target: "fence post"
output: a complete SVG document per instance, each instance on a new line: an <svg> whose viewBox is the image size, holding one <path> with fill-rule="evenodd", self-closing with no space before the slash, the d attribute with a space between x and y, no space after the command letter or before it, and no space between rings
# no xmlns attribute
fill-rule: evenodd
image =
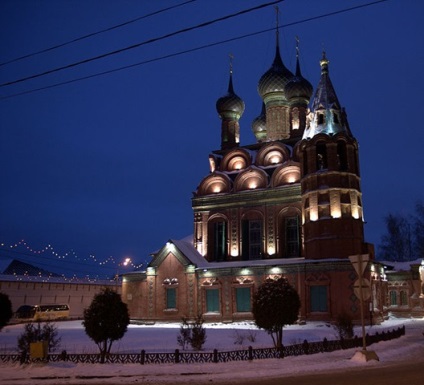
<svg viewBox="0 0 424 385"><path fill-rule="evenodd" d="M25 364L27 360L27 353L26 351L22 351L20 357L20 364Z"/></svg>
<svg viewBox="0 0 424 385"><path fill-rule="evenodd" d="M143 350L145 349L141 350L140 359L140 364L143 365L145 364L145 350Z"/></svg>
<svg viewBox="0 0 424 385"><path fill-rule="evenodd" d="M323 339L323 346L322 344L323 348L323 351L326 352L328 351L328 341L326 337Z"/></svg>
<svg viewBox="0 0 424 385"><path fill-rule="evenodd" d="M282 358L280 359L284 358L284 345L282 345L279 349L279 358Z"/></svg>
<svg viewBox="0 0 424 385"><path fill-rule="evenodd" d="M63 361L67 361L68 357L66 350L63 350L60 355L60 359Z"/></svg>
<svg viewBox="0 0 424 385"><path fill-rule="evenodd" d="M218 353L217 349L214 349L213 352L213 361L214 363L218 363Z"/></svg>
<svg viewBox="0 0 424 385"><path fill-rule="evenodd" d="M253 360L253 350L252 346L249 346L248 349L248 360L251 361Z"/></svg>
<svg viewBox="0 0 424 385"><path fill-rule="evenodd" d="M303 350L306 355L309 354L309 344L307 340L305 339L302 345Z"/></svg>
<svg viewBox="0 0 424 385"><path fill-rule="evenodd" d="M176 349L175 352L175 362L176 364L180 362L180 354L179 349Z"/></svg>

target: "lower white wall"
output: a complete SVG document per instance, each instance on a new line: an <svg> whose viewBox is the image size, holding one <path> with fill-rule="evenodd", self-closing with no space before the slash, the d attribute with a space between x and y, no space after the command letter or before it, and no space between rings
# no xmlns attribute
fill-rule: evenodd
<svg viewBox="0 0 424 385"><path fill-rule="evenodd" d="M107 287L115 289L121 294L121 284L117 285L114 281L82 282L67 282L64 280L55 279L48 282L43 282L37 277L26 277L6 276L0 276L0 292L8 295L12 303L12 309L14 313L21 305L54 304L68 304L70 308L70 317L75 318L82 318L84 309L90 305L95 295L103 289Z"/></svg>

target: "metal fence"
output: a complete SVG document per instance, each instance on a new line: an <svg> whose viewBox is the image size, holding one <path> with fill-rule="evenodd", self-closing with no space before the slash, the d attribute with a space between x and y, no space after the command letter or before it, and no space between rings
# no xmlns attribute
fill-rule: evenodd
<svg viewBox="0 0 424 385"><path fill-rule="evenodd" d="M288 356L295 356L328 352L337 350L361 347L363 343L362 338L356 336L352 339L328 340L325 337L323 341L315 342L309 342L306 340L299 344L283 346L280 349L276 348L263 348L253 349L250 345L249 349L229 351L219 351L215 349L211 352L188 352L177 349L173 352L167 353L149 353L142 349L140 353L120 354L109 354L104 357L104 363L119 363L124 364L131 363L145 365L143 364L200 363L220 363L234 361L241 361L274 358L282 358ZM18 354L0 355L0 362L5 363L19 363L23 364L36 361L47 361L52 362L67 361L75 363L102 363L102 358L100 354L68 354L65 350L58 354L48 354L44 360L40 359L35 360L30 358L28 354ZM405 327L404 326L388 331L378 332L373 335L366 335L366 345L368 346L372 344L401 337L405 334Z"/></svg>

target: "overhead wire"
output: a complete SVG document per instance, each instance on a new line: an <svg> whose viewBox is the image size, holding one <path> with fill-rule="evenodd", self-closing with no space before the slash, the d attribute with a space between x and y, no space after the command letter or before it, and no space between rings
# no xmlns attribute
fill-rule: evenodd
<svg viewBox="0 0 424 385"><path fill-rule="evenodd" d="M117 29L147 18L185 5L197 1L195 0L187 0L185 2L161 9L125 22L82 36L41 50L28 54L0 63L0 67L6 65L25 59L35 56L69 45L92 37L97 35Z"/></svg>
<svg viewBox="0 0 424 385"><path fill-rule="evenodd" d="M20 92L0 97L0 100L8 99L14 97L41 91L93 78L105 75L154 62L190 53L215 46L220 45L250 37L265 33L276 29L273 27L259 31L258 31L211 43L174 53L169 54L135 63L105 71L100 72L66 81L64 81L49 85ZM278 26L278 28L286 28L291 26L308 22L352 11L384 2L389 0L378 0L372 2L331 12L284 24Z"/></svg>
<svg viewBox="0 0 424 385"><path fill-rule="evenodd" d="M149 39L139 43L133 44L129 46L89 58L39 73L4 83L0 84L0 88L3 87L8 86L44 76L50 74L91 62L111 56L149 44L201 28L238 16L255 11L268 6L276 4L285 0L274 0L274 1L266 3L228 15L198 24L197 25L185 28L154 38Z"/></svg>

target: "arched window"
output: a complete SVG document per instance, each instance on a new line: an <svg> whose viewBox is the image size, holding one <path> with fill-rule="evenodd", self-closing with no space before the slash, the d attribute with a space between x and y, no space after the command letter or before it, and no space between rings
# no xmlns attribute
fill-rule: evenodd
<svg viewBox="0 0 424 385"><path fill-rule="evenodd" d="M347 171L348 167L347 162L346 143L342 141L338 141L340 142L337 142L337 155L338 165L339 171Z"/></svg>
<svg viewBox="0 0 424 385"><path fill-rule="evenodd" d="M292 111L292 129L295 130L299 129L300 125L299 110L296 106Z"/></svg>
<svg viewBox="0 0 424 385"><path fill-rule="evenodd" d="M242 221L242 250L243 260L254 260L262 258L262 250L263 252L262 242L263 226L262 219L246 219Z"/></svg>
<svg viewBox="0 0 424 385"><path fill-rule="evenodd" d="M390 300L390 305L393 306L397 306L397 292L393 290L389 292Z"/></svg>
<svg viewBox="0 0 424 385"><path fill-rule="evenodd" d="M333 120L334 124L339 124L339 118L338 113L334 112L333 113Z"/></svg>
<svg viewBox="0 0 424 385"><path fill-rule="evenodd" d="M323 170L328 168L327 165L327 151L325 143L318 143L316 147L317 161L317 170Z"/></svg>
<svg viewBox="0 0 424 385"><path fill-rule="evenodd" d="M227 247L228 249L228 239L227 222L221 218L216 220L211 221L208 225L208 261L226 261L228 254Z"/></svg>
<svg viewBox="0 0 424 385"><path fill-rule="evenodd" d="M285 248L286 254L285 252L287 258L295 258L300 256L300 237L299 216L294 216L292 217L288 217L284 218L285 221L284 225L285 229Z"/></svg>
<svg viewBox="0 0 424 385"><path fill-rule="evenodd" d="M303 151L303 160L302 158L303 164L303 175L307 175L308 173L308 161L307 152L305 148Z"/></svg>
<svg viewBox="0 0 424 385"><path fill-rule="evenodd" d="M400 305L403 306L407 306L408 304L407 292L403 290L400 293Z"/></svg>

